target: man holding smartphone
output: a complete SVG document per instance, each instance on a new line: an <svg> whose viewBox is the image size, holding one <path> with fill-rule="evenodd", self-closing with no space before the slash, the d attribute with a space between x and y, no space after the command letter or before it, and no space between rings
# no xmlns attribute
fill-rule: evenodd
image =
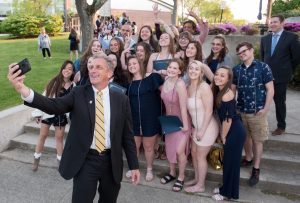
<svg viewBox="0 0 300 203"><path fill-rule="evenodd" d="M7 77L17 92L20 93L26 105L39 109L49 114L60 114L72 112L72 121L65 145L59 169L61 176L66 179L73 179L73 187L72 202L79 203L85 202L92 203L94 199L97 188L99 192L99 202L107 202L112 203L116 202L121 185L123 169L123 160L122 149L125 153L127 158L129 168L132 172L132 181L135 185L139 183L140 175L135 143L133 137L131 113L128 97L120 93L108 89L108 82L112 75L109 67L113 65L108 57L102 55L94 57L88 67L90 84L73 88L71 92L66 96L53 99L47 98L25 86L23 82L25 75L20 75L21 71L16 71L19 67L15 64L10 65Z"/></svg>

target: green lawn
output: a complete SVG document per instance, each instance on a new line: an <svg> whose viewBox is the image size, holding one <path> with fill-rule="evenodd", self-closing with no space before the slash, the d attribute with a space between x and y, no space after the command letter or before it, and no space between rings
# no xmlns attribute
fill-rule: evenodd
<svg viewBox="0 0 300 203"><path fill-rule="evenodd" d="M0 110L6 109L10 107L18 105L22 103L22 101L19 94L16 93L13 88L9 83L7 79L7 75L8 65L13 62L19 62L24 58L28 58L31 64L32 68L30 72L26 74L25 84L38 92L42 92L50 79L57 74L60 68L63 61L69 58L69 43L68 36L69 35L65 34L57 37L51 37L52 48L51 46L52 59L43 59L42 53L38 51L37 39L10 39L8 40L0 39Z"/></svg>

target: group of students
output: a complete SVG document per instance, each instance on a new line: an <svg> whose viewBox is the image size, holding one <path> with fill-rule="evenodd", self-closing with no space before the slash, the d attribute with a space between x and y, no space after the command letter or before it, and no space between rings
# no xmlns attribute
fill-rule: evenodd
<svg viewBox="0 0 300 203"><path fill-rule="evenodd" d="M80 59L80 66L76 68L71 61L65 61L61 68L60 73L48 84L45 94L50 97L57 97L65 95L73 85L84 85L89 83L88 69L90 61L95 55L106 54L114 65L111 70L114 74L110 81L124 87L130 102L133 124L134 137L138 156L142 145L144 152L147 166L145 180L150 181L154 180L153 166L156 145L161 136L161 128L158 117L162 115L175 115L182 121L183 125L180 131L164 135L164 140L167 159L169 163L169 172L160 179L161 184L167 184L175 180L172 190L176 192L183 190L193 193L205 191L205 182L208 166L206 157L219 135L224 146L223 171L223 185L214 189L212 198L218 200L239 198L239 186L241 158L247 130L247 134L251 133L251 128L267 129L266 115L274 94L273 79L272 73L268 65L254 59L254 49L251 43L245 42L239 44L236 49L237 54L240 58L242 63L232 68L234 64L228 53L225 38L219 35L214 37L211 43L211 51L208 57L204 57L201 44L205 41L207 34L207 23L205 23L192 12L189 12L191 16L195 18L202 29L200 34L196 32L196 24L192 21L186 21L180 34L175 27L165 25L162 21L157 18L155 27L158 40L155 40L151 27L147 25L141 27L136 44L131 37L131 28L125 23L121 29L121 37L111 38L105 49L98 38L92 40ZM60 160L62 144L61 133L66 123L65 119L61 119L61 114L53 117L42 117L42 126L37 147L34 156L34 171L37 169L47 131L50 125L54 124L57 134L57 159ZM193 180L185 182L185 171L188 153L191 153L195 176ZM259 169L253 168L252 174L249 180L249 185L253 187L258 181ZM168 65L165 69L155 70L156 63L166 61ZM265 130L259 138L251 137L256 141L264 142L268 130ZM260 117L259 123L246 116L250 112ZM154 16L158 16L158 8L154 6ZM165 32L160 32L161 23L165 28ZM132 172L128 171L125 177L130 177ZM236 90L239 104L236 107ZM179 171L176 175L176 165L178 165ZM242 114L244 125L241 118L240 114Z"/></svg>

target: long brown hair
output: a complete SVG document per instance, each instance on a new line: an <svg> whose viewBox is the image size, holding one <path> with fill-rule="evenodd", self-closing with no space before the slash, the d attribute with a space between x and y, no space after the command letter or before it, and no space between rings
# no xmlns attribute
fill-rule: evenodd
<svg viewBox="0 0 300 203"><path fill-rule="evenodd" d="M147 67L148 62L151 54L151 49L150 45L145 42L139 42L136 46L136 51L138 46L144 47L143 48L145 54L145 58L144 61L140 61L142 66L141 68L146 69Z"/></svg>
<svg viewBox="0 0 300 203"><path fill-rule="evenodd" d="M87 66L88 60L92 55L92 47L94 42L96 41L100 43L101 46L101 44L98 39L92 39L89 43L89 44L82 56L80 60L80 71L81 77L86 76L88 76L88 71Z"/></svg>
<svg viewBox="0 0 300 203"><path fill-rule="evenodd" d="M143 42L142 38L141 37L141 32L143 28L147 28L150 32L151 36L150 37L149 43L152 48L153 48L154 52L157 52L158 50L158 42L154 39L153 32L151 26L147 25L143 25L140 29L138 37L138 43Z"/></svg>
<svg viewBox="0 0 300 203"><path fill-rule="evenodd" d="M112 53L111 49L110 51L111 42L114 40L118 43L119 49L120 50L116 53L118 57L120 57L122 52L123 52L124 48L124 44L122 40L121 39L117 37L114 37L110 40L109 45L108 54Z"/></svg>
<svg viewBox="0 0 300 203"><path fill-rule="evenodd" d="M219 54L217 59L219 63L223 62L225 57L229 50L226 44L226 41L224 37L220 35L218 35L214 37L213 40L216 39L220 40L223 47ZM209 64L212 62L214 54L212 50L211 50L210 54L207 58L206 63Z"/></svg>
<svg viewBox="0 0 300 203"><path fill-rule="evenodd" d="M197 52L194 60L196 60L202 62L203 60L202 50L202 46L199 41L192 41L188 43L187 48L190 44L194 44L194 45L196 48ZM184 62L186 68L189 64L189 59L186 55L186 50L185 50L184 54L185 58L184 56Z"/></svg>
<svg viewBox="0 0 300 203"><path fill-rule="evenodd" d="M71 64L73 69L73 72L70 78L70 81L73 81L75 74L75 68L73 62L69 60L65 60L60 69L60 71L58 75L57 75L52 79L50 81L46 87L46 96L49 97L57 97L59 92L61 91L64 86L65 83L63 74L62 73L63 69L69 64Z"/></svg>
<svg viewBox="0 0 300 203"><path fill-rule="evenodd" d="M220 90L218 86L216 86L214 79L212 82L212 90L214 98L214 107L215 109L219 107L221 103L223 95L229 90L227 89L231 89L231 86L233 77L233 73L231 68L227 66L222 66L217 70L222 69L224 69L228 71L228 81L227 83L221 91Z"/></svg>
<svg viewBox="0 0 300 203"><path fill-rule="evenodd" d="M145 78L146 71L147 70L143 68L141 63L135 55L131 56L130 55L127 59L127 66L129 65L129 61L132 59L136 59L140 67L140 72L142 76L142 78ZM131 83L133 79L133 75L128 69L129 80Z"/></svg>
<svg viewBox="0 0 300 203"><path fill-rule="evenodd" d="M175 52L174 40L171 36L171 35L165 32L161 34L162 37L163 34L167 34L169 36L170 42L169 47L168 45L168 50L169 52L172 56L173 59ZM159 44L159 53L161 51L161 47Z"/></svg>

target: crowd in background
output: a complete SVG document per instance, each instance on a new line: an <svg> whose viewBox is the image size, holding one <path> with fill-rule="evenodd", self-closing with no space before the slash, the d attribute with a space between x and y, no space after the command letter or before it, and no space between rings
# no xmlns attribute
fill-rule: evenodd
<svg viewBox="0 0 300 203"><path fill-rule="evenodd" d="M272 135L281 135L286 129L285 119L286 109L281 107L285 105L286 85L292 70L299 62L300 45L296 35L283 31L283 24L284 20L281 15L272 17L270 23L270 29L272 33L262 39L261 50L263 62L254 58L254 49L251 43L245 42L238 44L236 48L236 53L240 58L241 64L235 64L229 54L225 37L221 35L217 35L212 39L210 53L206 56L203 52L202 45L205 41L208 34L208 23L191 11L187 14L194 20L185 21L181 28L166 24L159 16L159 8L153 5L154 25L143 25L139 30L124 12L120 18L113 17L105 18L98 17L95 24L94 38L78 60L78 45L80 41L75 31L71 31L69 38L70 42L70 58L74 54L77 59L72 66L76 74L72 80L77 86L89 84L88 66L95 55L104 54L108 56L113 63L111 83L120 87L114 91L124 90L129 98L132 113L134 137L138 155L143 146L147 166L145 179L150 182L154 179L153 164L156 158L167 159L169 166L169 172L160 179L161 184L167 184L175 180L172 190L176 192L183 190L192 193L205 191L205 181L208 165L206 157L219 136L224 148L223 182L221 186L214 189L212 198L218 200L239 198L240 167L246 167L253 166L248 182L251 187L259 183L260 162L263 151L263 142L268 139L268 131L267 114L274 96L278 126ZM178 117L182 123L181 130L163 135L158 118L163 115L170 115ZM189 154L191 154L195 175L194 179L185 182L185 168L187 164ZM287 58L288 62L279 67L272 63L272 57L277 59L281 62ZM45 58L45 50L50 58L49 48L40 43ZM39 159L41 151L39 146L34 157ZM159 143L164 143L165 150L158 150ZM242 151L245 143L246 156L242 159ZM283 76L278 73L278 69L285 71ZM62 153L58 146L58 160ZM131 177L131 171L127 171L126 177ZM176 166L179 170L176 175ZM35 170L38 168L35 162Z"/></svg>

